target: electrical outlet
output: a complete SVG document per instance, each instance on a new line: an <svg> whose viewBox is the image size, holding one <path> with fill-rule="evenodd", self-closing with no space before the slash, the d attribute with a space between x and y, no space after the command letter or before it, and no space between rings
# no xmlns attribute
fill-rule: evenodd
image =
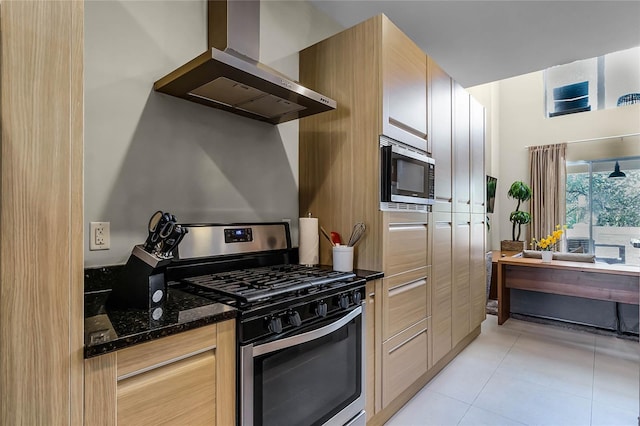
<svg viewBox="0 0 640 426"><path fill-rule="evenodd" d="M90 222L90 251L101 250L106 250L110 249L110 222Z"/></svg>

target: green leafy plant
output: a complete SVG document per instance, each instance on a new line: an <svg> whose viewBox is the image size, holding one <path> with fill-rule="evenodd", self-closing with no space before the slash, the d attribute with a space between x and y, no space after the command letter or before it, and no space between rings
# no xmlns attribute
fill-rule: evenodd
<svg viewBox="0 0 640 426"><path fill-rule="evenodd" d="M532 194L531 188L526 184L520 181L514 181L512 184L507 194L509 198L515 198L518 202L515 211L511 212L510 216L510 220L512 223L512 241L519 241L521 234L521 226L530 222L531 221L531 217L530 213L519 210L521 203L530 199ZM516 227L517 229L517 236L516 233Z"/></svg>

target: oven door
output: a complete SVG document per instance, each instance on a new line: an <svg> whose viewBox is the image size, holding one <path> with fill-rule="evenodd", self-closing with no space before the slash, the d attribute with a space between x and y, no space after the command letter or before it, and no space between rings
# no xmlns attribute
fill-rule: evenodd
<svg viewBox="0 0 640 426"><path fill-rule="evenodd" d="M364 386L364 304L342 313L339 317L328 318L320 324L315 324L311 330L301 328L298 334L263 344L241 346L240 386L241 390L240 413L242 426L261 425L340 425L365 423L364 409L365 405Z"/></svg>

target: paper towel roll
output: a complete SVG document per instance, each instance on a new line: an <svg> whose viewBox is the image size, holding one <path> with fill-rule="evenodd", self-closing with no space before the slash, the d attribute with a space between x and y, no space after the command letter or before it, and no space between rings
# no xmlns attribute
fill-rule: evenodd
<svg viewBox="0 0 640 426"><path fill-rule="evenodd" d="M318 222L318 218L304 217L306 218L299 218L299 263L303 265L317 265L319 262L319 245Z"/></svg>

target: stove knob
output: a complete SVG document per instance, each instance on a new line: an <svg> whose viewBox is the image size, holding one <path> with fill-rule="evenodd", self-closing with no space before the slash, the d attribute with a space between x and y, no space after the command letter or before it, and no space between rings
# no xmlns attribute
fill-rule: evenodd
<svg viewBox="0 0 640 426"><path fill-rule="evenodd" d="M295 327L301 326L302 322L300 315L297 311L292 311L294 312L289 313L288 318L289 324Z"/></svg>
<svg viewBox="0 0 640 426"><path fill-rule="evenodd" d="M347 309L349 306L349 295L347 294L340 294L338 298L338 303L339 307L343 309Z"/></svg>
<svg viewBox="0 0 640 426"><path fill-rule="evenodd" d="M356 291L353 292L352 297L353 303L356 305L360 305L361 303L361 299L362 297L360 292L356 290Z"/></svg>
<svg viewBox="0 0 640 426"><path fill-rule="evenodd" d="M282 322L280 318L281 317L272 317L269 322L268 327L268 328L270 332L278 334L282 332Z"/></svg>
<svg viewBox="0 0 640 426"><path fill-rule="evenodd" d="M317 306L315 310L315 312L316 316L320 317L324 317L327 315L328 309L327 303L323 301L320 301Z"/></svg>

